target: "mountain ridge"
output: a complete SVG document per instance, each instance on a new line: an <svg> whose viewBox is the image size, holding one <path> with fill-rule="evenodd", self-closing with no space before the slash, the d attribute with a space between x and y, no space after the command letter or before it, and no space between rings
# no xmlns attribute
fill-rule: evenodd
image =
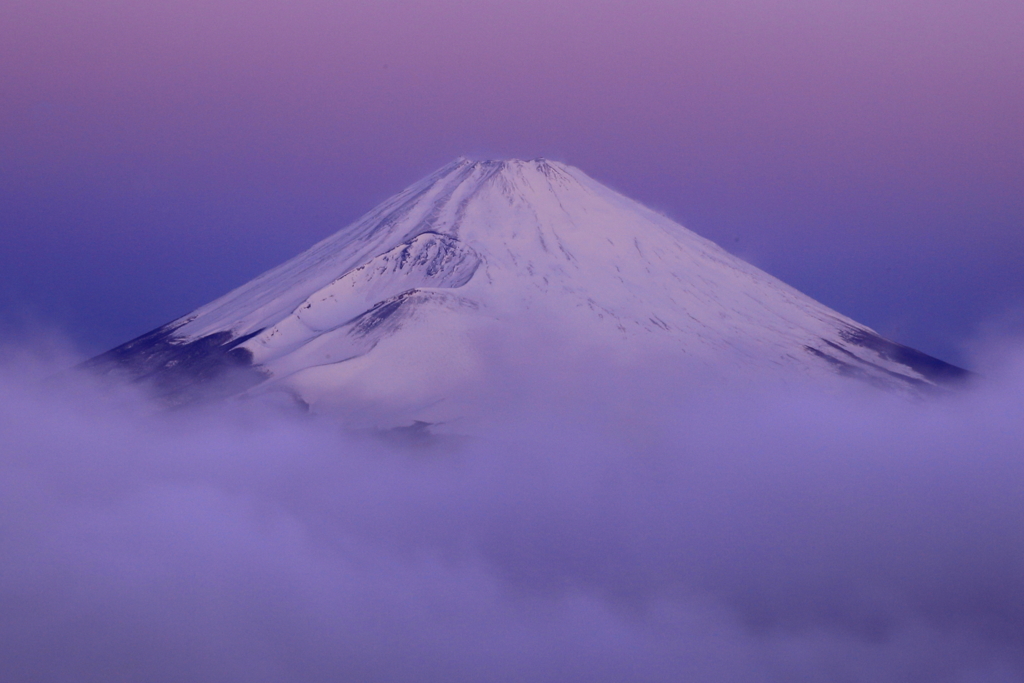
<svg viewBox="0 0 1024 683"><path fill-rule="evenodd" d="M558 320L572 337L633 352L664 348L708 364L755 368L773 366L816 376L852 376L885 386L915 390L965 377L966 371L889 340L807 296L658 213L606 187L574 167L544 159L475 161L461 157L388 199L345 228L293 258L185 316L88 362L92 368L162 383L167 395L187 396L222 373L246 378L224 385L223 393L282 390L311 407L364 402L434 405L479 368L469 331L482 327L498 334L509 319L529 321L531 312ZM453 377L438 376L431 366L444 363ZM414 408L406 416L423 418Z"/></svg>

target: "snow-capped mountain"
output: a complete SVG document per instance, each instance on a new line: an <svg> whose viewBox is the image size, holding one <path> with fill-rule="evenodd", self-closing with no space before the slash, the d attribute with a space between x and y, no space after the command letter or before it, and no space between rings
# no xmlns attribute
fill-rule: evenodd
<svg viewBox="0 0 1024 683"><path fill-rule="evenodd" d="M962 376L965 371L887 340L668 219L598 183L576 168L546 160L474 161L459 159L391 198L354 223L292 259L189 314L90 361L90 367L153 380L168 397L183 401L207 385L222 393L283 391L317 410L343 406L388 406L407 419L432 420L456 403L451 395L481 372L480 335L536 321L557 327L562 338L627 354L674 353L710 367L754 368L827 377L847 375L902 388L925 387Z"/></svg>

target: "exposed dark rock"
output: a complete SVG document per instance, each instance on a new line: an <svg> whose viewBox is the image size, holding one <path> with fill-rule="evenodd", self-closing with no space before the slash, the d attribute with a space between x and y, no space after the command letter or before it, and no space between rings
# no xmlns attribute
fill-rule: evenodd
<svg viewBox="0 0 1024 683"><path fill-rule="evenodd" d="M839 331L841 338L846 342L874 351L884 358L911 368L931 381L941 385L965 381L972 376L971 372L930 356L917 350L885 339L867 330L851 327Z"/></svg>
<svg viewBox="0 0 1024 683"><path fill-rule="evenodd" d="M410 297L418 292L414 288L373 305L371 309L361 314L347 324L352 324L351 334L365 336L399 311Z"/></svg>
<svg viewBox="0 0 1024 683"><path fill-rule="evenodd" d="M123 377L131 381L147 383L159 397L173 404L179 404L238 393L265 380L267 375L253 365L251 352L239 346L260 332L259 330L247 335L235 337L229 332L218 332L190 341L185 341L173 336L177 326L167 325L152 331L91 359L82 364L79 368L107 375Z"/></svg>

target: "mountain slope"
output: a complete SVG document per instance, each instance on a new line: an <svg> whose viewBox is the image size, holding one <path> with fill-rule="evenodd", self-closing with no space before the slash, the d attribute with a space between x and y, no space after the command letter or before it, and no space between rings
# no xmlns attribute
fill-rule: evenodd
<svg viewBox="0 0 1024 683"><path fill-rule="evenodd" d="M474 162L461 158L388 200L356 222L299 255L186 316L90 361L90 367L153 380L169 397L185 401L206 384L223 393L281 390L314 408L384 406L406 417L428 416L481 371L479 335L542 321L557 326L561 336L627 354L675 353L710 367L765 369L823 377L850 376L893 387L925 387L963 376L965 371L885 339L664 217L594 181L578 169L546 160Z"/></svg>

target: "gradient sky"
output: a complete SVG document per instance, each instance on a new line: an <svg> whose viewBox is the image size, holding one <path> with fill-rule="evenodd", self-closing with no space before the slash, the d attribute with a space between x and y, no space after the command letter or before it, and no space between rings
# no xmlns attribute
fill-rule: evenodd
<svg viewBox="0 0 1024 683"><path fill-rule="evenodd" d="M1020 319L1024 306L1024 8L1020 0L841 2L760 0L602 2L577 0L328 2L324 1L4 0L0 38L0 333L43 328L64 331L85 353L98 352L186 313L336 231L383 199L456 157L554 157L657 209L836 309L893 338L955 362L969 363L968 345L981 334Z"/></svg>

